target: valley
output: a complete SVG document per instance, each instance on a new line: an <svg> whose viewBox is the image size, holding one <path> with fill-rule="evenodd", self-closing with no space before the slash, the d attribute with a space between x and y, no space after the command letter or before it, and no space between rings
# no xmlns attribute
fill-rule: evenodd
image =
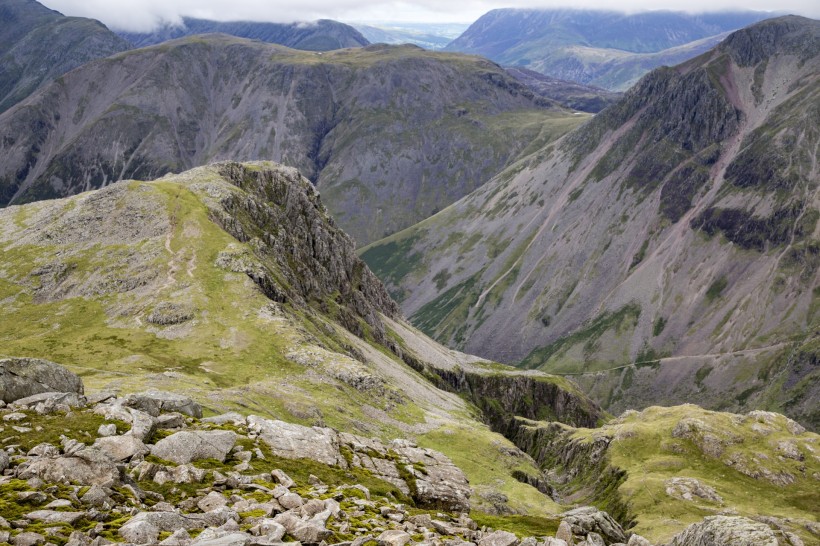
<svg viewBox="0 0 820 546"><path fill-rule="evenodd" d="M155 15L154 29L110 30L97 20L66 16L32 0L0 0L0 207L0 543L15 546L101 546L112 544L195 546L802 546L820 542L820 404L818 293L820 282L820 171L820 22L805 17L736 10L701 14L560 9L494 9L470 24L394 22L348 25L304 6L305 23L280 15L235 22L217 10L142 5L140 16ZM98 7L102 21L123 7Z"/></svg>

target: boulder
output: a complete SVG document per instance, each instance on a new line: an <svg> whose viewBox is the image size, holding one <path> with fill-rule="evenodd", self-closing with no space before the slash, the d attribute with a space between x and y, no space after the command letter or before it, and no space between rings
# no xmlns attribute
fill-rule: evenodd
<svg viewBox="0 0 820 546"><path fill-rule="evenodd" d="M229 501L220 493L215 491L211 491L207 495L197 502L197 506L204 512L210 512L225 507Z"/></svg>
<svg viewBox="0 0 820 546"><path fill-rule="evenodd" d="M778 539L774 531L765 524L756 522L744 517L724 516L713 516L705 518L702 522L691 525L672 539L668 546L778 546Z"/></svg>
<svg viewBox="0 0 820 546"><path fill-rule="evenodd" d="M247 420L249 429L257 434L259 438L267 444L276 456L292 459L311 459L326 464L347 467L347 463L340 451L337 433L330 428L306 427L275 420L264 419L257 416L249 416Z"/></svg>
<svg viewBox="0 0 820 546"><path fill-rule="evenodd" d="M103 424L99 426L97 432L98 436L103 437L108 437L113 436L117 434L117 429L115 424L111 423L109 424Z"/></svg>
<svg viewBox="0 0 820 546"><path fill-rule="evenodd" d="M512 533L500 530L485 535L478 541L478 546L515 546L519 542L516 536Z"/></svg>
<svg viewBox="0 0 820 546"><path fill-rule="evenodd" d="M223 462L228 454L235 444L237 436L234 432L219 430L215 431L181 431L159 441L151 450L151 455L179 464L185 464L195 460L214 459Z"/></svg>
<svg viewBox="0 0 820 546"><path fill-rule="evenodd" d="M6 470L9 466L10 462L9 456L8 455L4 450L0 449L0 473L1 473Z"/></svg>
<svg viewBox="0 0 820 546"><path fill-rule="evenodd" d="M469 512L471 491L468 480L464 474L450 459L440 452L428 449L420 448L415 444L407 440L395 440L390 443L390 448L406 461L404 469L414 476L415 484L414 499L420 507L434 507L452 512Z"/></svg>
<svg viewBox="0 0 820 546"><path fill-rule="evenodd" d="M77 392L41 392L15 401L14 406L19 407L34 408L41 404L44 412L49 412L54 410L58 404L76 408L85 406L87 402L86 398Z"/></svg>
<svg viewBox="0 0 820 546"><path fill-rule="evenodd" d="M37 546L45 543L46 541L45 537L39 533L31 532L24 532L17 535L11 539L11 544L14 546Z"/></svg>
<svg viewBox="0 0 820 546"><path fill-rule="evenodd" d="M24 479L37 476L47 482L55 483L67 481L87 486L98 485L107 487L117 485L121 482L122 472L122 467L105 453L92 447L81 446L78 450L70 450L70 454L55 458L41 457L35 460L21 473L20 477Z"/></svg>
<svg viewBox="0 0 820 546"><path fill-rule="evenodd" d="M597 533L592 532L588 534L586 538L586 544L589 546L606 546L603 537Z"/></svg>
<svg viewBox="0 0 820 546"><path fill-rule="evenodd" d="M627 539L623 528L608 514L594 507L587 506L575 509L562 514L562 522L566 522L570 527L573 534L578 535L585 536L591 533L596 533L602 536L607 543L626 543Z"/></svg>
<svg viewBox="0 0 820 546"><path fill-rule="evenodd" d="M324 540L331 536L332 532L322 526L309 522L303 520L291 512L286 512L275 516L274 521L284 527L289 535L304 544L319 544Z"/></svg>
<svg viewBox="0 0 820 546"><path fill-rule="evenodd" d="M145 445L139 438L131 435L125 435L121 436L112 436L97 439L92 446L102 451L116 461L126 461L137 455L143 455L149 453L149 449Z"/></svg>
<svg viewBox="0 0 820 546"><path fill-rule="evenodd" d="M130 407L146 412L154 417L158 417L161 412L178 412L193 417L202 418L202 410L200 405L189 397L180 394L156 390L150 390L142 393L130 394L125 398L124 405Z"/></svg>
<svg viewBox="0 0 820 546"><path fill-rule="evenodd" d="M159 528L148 521L142 520L135 521L132 519L122 526L118 532L126 541L135 544L152 544L156 543L160 532Z"/></svg>
<svg viewBox="0 0 820 546"><path fill-rule="evenodd" d="M192 541L189 533L184 529L178 529L177 531L173 532L170 536L159 543L160 545L167 546L188 546Z"/></svg>
<svg viewBox="0 0 820 546"><path fill-rule="evenodd" d="M710 486L703 484L696 479L687 477L674 477L669 479L665 482L667 494L676 498L688 501L695 501L697 496L697 498L720 504L724 501L721 496Z"/></svg>
<svg viewBox="0 0 820 546"><path fill-rule="evenodd" d="M378 535L377 541L379 546L404 546L411 540L411 536L406 532L399 530L387 530Z"/></svg>
<svg viewBox="0 0 820 546"><path fill-rule="evenodd" d="M36 394L57 392L83 394L84 390L83 383L78 376L61 365L45 360L29 358L8 358L0 360L0 399L7 404Z"/></svg>
<svg viewBox="0 0 820 546"><path fill-rule="evenodd" d="M627 541L627 546L652 546L649 540L637 534L634 534L630 536L628 543Z"/></svg>
<svg viewBox="0 0 820 546"><path fill-rule="evenodd" d="M212 537L209 533L204 533L197 537L191 544L191 546L244 546L250 543L252 539L252 536L243 532L234 532L225 534L219 533Z"/></svg>
<svg viewBox="0 0 820 546"><path fill-rule="evenodd" d="M218 425L229 424L240 426L246 424L246 418L242 415L235 412L226 413L202 419L202 422L218 424Z"/></svg>
<svg viewBox="0 0 820 546"><path fill-rule="evenodd" d="M113 503L110 497L110 491L103 487L96 485L94 485L85 492L80 499L82 503L101 509L109 509L113 504Z"/></svg>
<svg viewBox="0 0 820 546"><path fill-rule="evenodd" d="M546 537L545 541L543 546L569 546L567 542L563 539L550 537Z"/></svg>
<svg viewBox="0 0 820 546"><path fill-rule="evenodd" d="M44 524L59 524L64 523L69 524L73 524L85 516L85 512L72 512L49 510L39 510L26 514L25 518L29 520L42 522Z"/></svg>

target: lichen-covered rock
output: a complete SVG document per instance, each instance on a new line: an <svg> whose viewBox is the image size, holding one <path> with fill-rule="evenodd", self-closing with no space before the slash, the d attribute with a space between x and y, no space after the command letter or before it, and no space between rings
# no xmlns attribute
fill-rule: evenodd
<svg viewBox="0 0 820 546"><path fill-rule="evenodd" d="M126 461L137 455L143 455L149 453L149 450L143 442L137 437L130 435L123 435L119 436L110 436L97 439L93 445L93 447L105 452L108 456L117 461Z"/></svg>
<svg viewBox="0 0 820 546"><path fill-rule="evenodd" d="M29 358L8 358L0 360L0 399L7 404L36 394L57 392L83 394L84 390L83 383L78 376L61 365L45 360Z"/></svg>
<svg viewBox="0 0 820 546"><path fill-rule="evenodd" d="M20 477L25 478L36 476L48 482L59 483L71 482L89 486L96 485L109 487L121 483L122 473L122 467L105 453L93 447L86 447L81 444L73 449L66 449L67 454L59 457L38 457L21 473Z"/></svg>
<svg viewBox="0 0 820 546"><path fill-rule="evenodd" d="M339 449L338 434L330 428L306 427L276 420L270 420L255 416L249 416L247 420L249 429L257 434L271 449L275 455L290 459L299 459L303 458L315 460L326 464L346 467L346 462Z"/></svg>
<svg viewBox="0 0 820 546"><path fill-rule="evenodd" d="M235 432L219 430L216 431L183 431L175 433L159 441L151 450L151 455L182 465L196 460L209 459L215 459L223 462L230 450L234 447L237 436Z"/></svg>
<svg viewBox="0 0 820 546"><path fill-rule="evenodd" d="M519 542L516 535L507 531L500 530L487 534L482 537L478 543L478 546L515 546Z"/></svg>
<svg viewBox="0 0 820 546"><path fill-rule="evenodd" d="M689 501L693 501L697 498L717 503L723 503L722 497L711 487L702 483L696 479L685 477L675 477L666 480L666 493L671 496Z"/></svg>
<svg viewBox="0 0 820 546"><path fill-rule="evenodd" d="M712 516L705 518L702 522L691 525L672 539L668 546L779 546L778 539L774 531L765 524L756 522L743 517Z"/></svg>
<svg viewBox="0 0 820 546"><path fill-rule="evenodd" d="M599 534L608 542L626 542L626 535L621 525L605 512L593 507L586 506L575 509L562 514L562 522L568 523L574 535L586 536L591 533L595 533Z"/></svg>

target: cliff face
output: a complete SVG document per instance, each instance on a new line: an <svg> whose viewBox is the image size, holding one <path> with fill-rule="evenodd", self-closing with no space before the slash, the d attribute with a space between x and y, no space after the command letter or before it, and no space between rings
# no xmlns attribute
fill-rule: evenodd
<svg viewBox="0 0 820 546"><path fill-rule="evenodd" d="M48 86L25 104L2 115L0 146L0 205L69 195L129 178L148 179L219 160L275 160L298 168L315 183L339 224L361 244L414 223L443 208L485 182L527 148L554 139L582 121L521 85L497 66L478 58L427 52L412 46L381 46L321 53L304 52L218 34L175 41L90 63Z"/></svg>
<svg viewBox="0 0 820 546"><path fill-rule="evenodd" d="M618 102L566 137L523 160L444 212L415 227L368 247L361 253L417 326L446 344L500 361L572 376L605 407L617 413L629 407L698 401L713 408L733 410L763 407L785 410L808 425L818 426L810 410L817 370L795 369L796 354L813 354L817 325L818 174L815 149L819 140L817 21L787 16L740 30L714 50L679 66L653 71Z"/></svg>

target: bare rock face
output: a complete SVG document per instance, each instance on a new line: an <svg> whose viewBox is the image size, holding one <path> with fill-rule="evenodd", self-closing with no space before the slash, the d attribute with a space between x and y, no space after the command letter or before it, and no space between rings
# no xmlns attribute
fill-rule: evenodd
<svg viewBox="0 0 820 546"><path fill-rule="evenodd" d="M712 487L708 486L693 478L683 477L675 477L666 481L666 492L671 496L689 501L693 501L701 499L717 503L722 503L723 499Z"/></svg>
<svg viewBox="0 0 820 546"><path fill-rule="evenodd" d="M55 392L83 394L84 390L82 381L78 376L61 365L41 359L23 358L0 359L0 400L9 403L38 394Z"/></svg>
<svg viewBox="0 0 820 546"><path fill-rule="evenodd" d="M764 524L741 517L713 516L705 518L703 522L692 524L672 539L668 546L781 546L774 531Z"/></svg>
<svg viewBox="0 0 820 546"><path fill-rule="evenodd" d="M178 412L193 417L200 418L202 415L202 410L200 405L189 397L175 393L164 391L154 390L150 390L146 392L134 394L128 396L124 405L144 411L155 417L161 412Z"/></svg>
<svg viewBox="0 0 820 546"><path fill-rule="evenodd" d="M79 449L63 456L53 457L40 457L34 460L22 474L22 478L37 477L46 481L60 483L69 481L89 486L96 485L109 487L121 483L122 473L122 467L104 452L92 447L84 447L80 445Z"/></svg>
<svg viewBox="0 0 820 546"><path fill-rule="evenodd" d="M395 440L387 445L378 440L335 431L329 428L302 426L250 415L247 420L249 429L270 447L275 455L291 459L311 459L345 468L356 467L368 470L375 476L392 484L414 499L419 506L459 512L469 512L471 489L464 473L443 454L433 450L421 448L407 440Z"/></svg>
<svg viewBox="0 0 820 546"><path fill-rule="evenodd" d="M204 459L213 459L224 461L228 453L233 447L236 441L236 434L231 431L219 431L186 431L178 432L159 441L151 450L152 455L183 465L192 461Z"/></svg>
<svg viewBox="0 0 820 546"><path fill-rule="evenodd" d="M626 534L620 524L616 521L608 514L594 507L587 506L578 508L570 511L563 514L563 522L567 522L575 535L587 536L591 533L596 533L602 536L607 543L625 543L627 539Z"/></svg>

